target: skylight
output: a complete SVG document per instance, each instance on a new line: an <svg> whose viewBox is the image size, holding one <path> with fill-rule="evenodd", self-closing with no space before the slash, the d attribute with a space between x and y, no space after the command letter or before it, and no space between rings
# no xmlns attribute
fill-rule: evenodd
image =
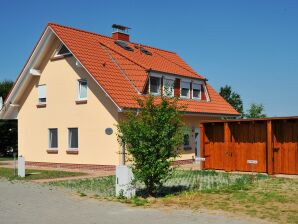
<svg viewBox="0 0 298 224"><path fill-rule="evenodd" d="M128 45L127 44L125 41L120 40L116 40L115 43L116 44L124 49L128 51L134 51L133 48L132 48Z"/></svg>
<svg viewBox="0 0 298 224"><path fill-rule="evenodd" d="M147 55L150 55L151 57L152 53L141 46L140 48L141 52ZM133 46L137 49L139 49L139 45L135 45Z"/></svg>

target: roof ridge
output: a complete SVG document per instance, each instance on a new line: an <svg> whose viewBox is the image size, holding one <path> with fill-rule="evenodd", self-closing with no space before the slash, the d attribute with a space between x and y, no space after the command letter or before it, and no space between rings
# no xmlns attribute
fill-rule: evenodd
<svg viewBox="0 0 298 224"><path fill-rule="evenodd" d="M51 26L52 25L61 27L74 30L77 31L86 33L94 35L99 36L110 39L115 40L112 37L101 34L94 32L73 27L59 24L51 22L50 23L49 21L48 26ZM135 44L141 44L142 46L157 50L166 52L174 54L178 54L175 52L163 49L150 46L135 42L130 42L128 43Z"/></svg>
<svg viewBox="0 0 298 224"><path fill-rule="evenodd" d="M176 54L178 53L171 51L167 50L154 47L148 45L135 42L130 42L128 43L135 44L139 45L139 44L143 47L150 48L156 50L162 51L174 54L178 55Z"/></svg>
<svg viewBox="0 0 298 224"><path fill-rule="evenodd" d="M74 30L77 31L86 33L94 35L103 37L111 39L113 39L113 38L108 36L93 32L81 29L75 28L70 26L62 25L55 23L50 22L49 21L48 26L51 26L52 25L61 27Z"/></svg>
<svg viewBox="0 0 298 224"><path fill-rule="evenodd" d="M183 66L176 63L164 56L158 53L157 52L158 55L164 58L170 62L180 67L193 74L196 75L201 76L197 78L203 78L204 80L204 77L196 72L194 71L189 70L191 69L186 68Z"/></svg>

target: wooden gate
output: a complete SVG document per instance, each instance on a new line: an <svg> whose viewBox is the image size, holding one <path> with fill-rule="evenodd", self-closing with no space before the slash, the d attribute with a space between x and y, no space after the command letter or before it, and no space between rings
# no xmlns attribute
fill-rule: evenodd
<svg viewBox="0 0 298 224"><path fill-rule="evenodd" d="M291 117L293 118L253 119L206 122L201 124L201 157L207 158L203 164L203 168L208 169L216 169L230 171L251 171L251 165L247 164L247 160L257 160L257 164L253 166L256 172L266 172L270 174L298 174L298 117Z"/></svg>
<svg viewBox="0 0 298 224"><path fill-rule="evenodd" d="M272 124L273 134L273 161L274 173L287 174L298 174L298 120L287 120L285 121L276 121Z"/></svg>

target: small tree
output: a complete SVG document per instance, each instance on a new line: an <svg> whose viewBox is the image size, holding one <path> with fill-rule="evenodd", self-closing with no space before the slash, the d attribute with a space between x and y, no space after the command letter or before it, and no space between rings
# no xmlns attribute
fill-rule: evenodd
<svg viewBox="0 0 298 224"><path fill-rule="evenodd" d="M240 95L232 90L231 86L225 85L225 86L220 88L220 90L219 94L238 112L243 116L244 113L243 108L243 103Z"/></svg>
<svg viewBox="0 0 298 224"><path fill-rule="evenodd" d="M161 101L158 104L153 96L150 96L144 100L138 99L137 101L140 108L140 113L128 113L126 119L118 124L118 139L120 144L124 144L131 158L133 172L136 180L144 183L148 194L153 195L157 192L158 188L162 186L163 181L168 177L172 170L171 163L180 153L179 147L183 142L183 136L185 131L185 127L182 121L181 110L182 108L177 106L177 99L173 99L161 97Z"/></svg>
<svg viewBox="0 0 298 224"><path fill-rule="evenodd" d="M264 112L264 108L263 104L257 104L253 103L249 106L251 107L248 109L246 114L245 115L246 118L265 118L266 116L266 114Z"/></svg>

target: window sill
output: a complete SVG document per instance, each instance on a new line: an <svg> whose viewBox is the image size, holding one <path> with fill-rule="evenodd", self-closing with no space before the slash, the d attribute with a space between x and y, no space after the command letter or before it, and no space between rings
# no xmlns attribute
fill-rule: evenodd
<svg viewBox="0 0 298 224"><path fill-rule="evenodd" d="M75 101L77 105L82 104L87 104L87 99L83 100L77 100Z"/></svg>
<svg viewBox="0 0 298 224"><path fill-rule="evenodd" d="M79 153L78 149L69 149L65 151L67 152L65 153L70 154L78 154Z"/></svg>
<svg viewBox="0 0 298 224"><path fill-rule="evenodd" d="M48 149L47 152L49 154L58 154L58 149Z"/></svg>
<svg viewBox="0 0 298 224"><path fill-rule="evenodd" d="M46 108L46 104L37 104L36 107L39 108Z"/></svg>
<svg viewBox="0 0 298 224"><path fill-rule="evenodd" d="M193 148L190 146L184 146L184 148L183 146L184 150L191 150Z"/></svg>
<svg viewBox="0 0 298 224"><path fill-rule="evenodd" d="M190 97L185 96L181 96L180 94L180 98L183 99L190 99Z"/></svg>

